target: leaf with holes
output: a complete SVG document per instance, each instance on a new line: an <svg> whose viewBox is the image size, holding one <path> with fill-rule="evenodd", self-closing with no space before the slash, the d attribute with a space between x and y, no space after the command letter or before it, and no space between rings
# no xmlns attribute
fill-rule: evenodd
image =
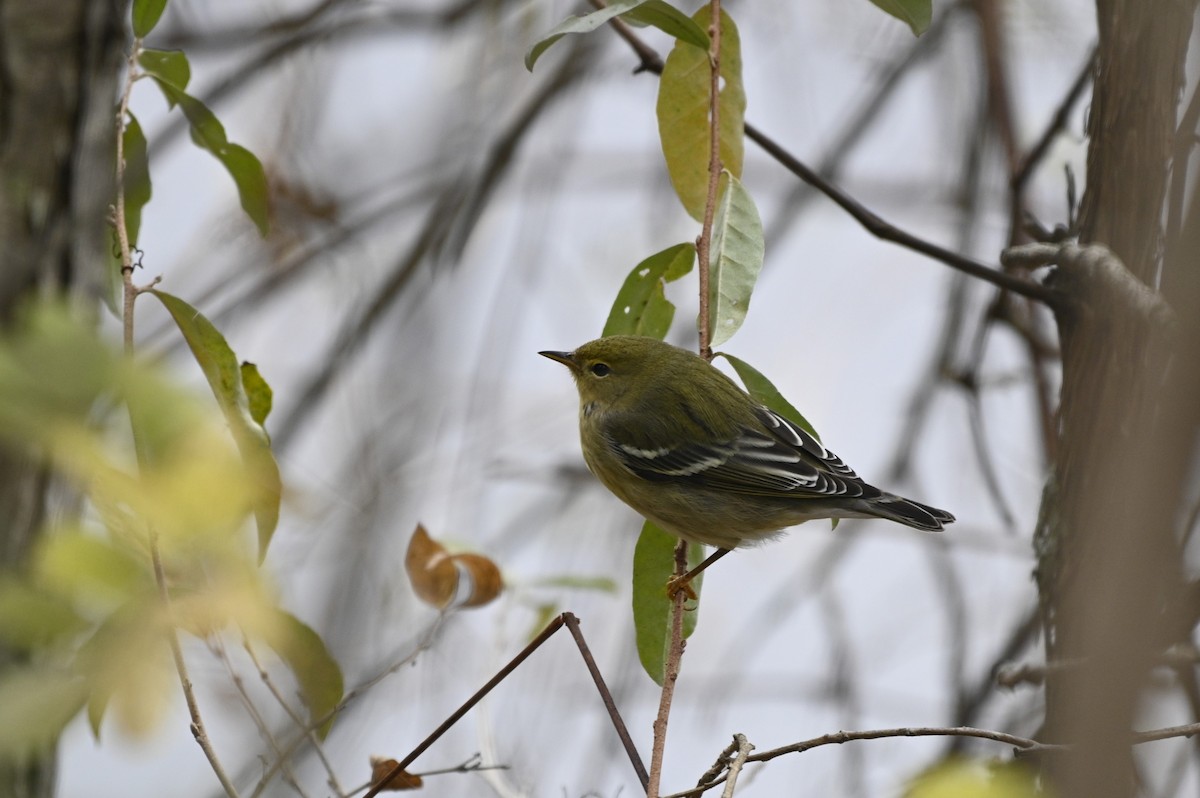
<svg viewBox="0 0 1200 798"><path fill-rule="evenodd" d="M602 333L602 337L613 335L639 335L663 339L668 331L675 312L675 306L665 298L664 289L665 283L675 280L690 272L695 262L695 247L690 241L670 247L643 260L627 276L614 302Z"/></svg>

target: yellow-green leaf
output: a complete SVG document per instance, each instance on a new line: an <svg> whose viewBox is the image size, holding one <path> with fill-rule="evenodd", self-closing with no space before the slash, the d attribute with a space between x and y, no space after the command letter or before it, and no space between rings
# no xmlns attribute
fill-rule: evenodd
<svg viewBox="0 0 1200 798"><path fill-rule="evenodd" d="M664 285L690 272L695 262L695 246L688 242L670 247L643 260L628 275L616 297L601 336L619 335L639 335L663 339L668 331L676 308L665 298Z"/></svg>
<svg viewBox="0 0 1200 798"><path fill-rule="evenodd" d="M669 645L674 603L667 595L667 582L674 574L674 550L678 540L649 521L645 521L635 548L633 570L633 613L639 659L647 674L661 687L664 678L667 650ZM688 601L683 620L683 637L689 637L694 630L698 619L698 602ZM704 559L704 547L694 544L688 544L689 568L697 565ZM698 577L690 583L692 588L699 597L703 577Z"/></svg>
<svg viewBox="0 0 1200 798"><path fill-rule="evenodd" d="M752 293L764 261L764 241L762 223L753 200L736 177L724 172L720 180L719 199L713 226L710 252L709 307L711 346L717 346L729 340L745 321Z"/></svg>
<svg viewBox="0 0 1200 798"><path fill-rule="evenodd" d="M702 220L708 187L710 145L710 105L711 72L708 52L683 41L677 41L665 62L660 82L656 109L661 143L671 181L685 209L697 220ZM722 10L720 70L722 81L719 96L719 149L722 167L738 178L742 173L746 98L742 82L742 66L738 31L732 19ZM709 27L710 10L707 4L693 15L693 20L706 31Z"/></svg>
<svg viewBox="0 0 1200 798"><path fill-rule="evenodd" d="M320 637L313 629L290 613L279 609L276 627L278 631L266 642L287 665L297 680L301 695L309 711L311 722L315 722L330 714L342 699L344 687L342 672ZM332 716L316 730L322 738L328 734L333 722Z"/></svg>
<svg viewBox="0 0 1200 798"><path fill-rule="evenodd" d="M43 666L9 667L0 676L0 761L22 761L35 754L52 748L63 728L80 710L86 700L87 688L85 681L72 674Z"/></svg>
<svg viewBox="0 0 1200 798"><path fill-rule="evenodd" d="M958 758L953 758L935 765L914 779L904 794L904 798L1045 798L1046 793L1039 789L1035 775L1018 763L1007 763L993 764Z"/></svg>
<svg viewBox="0 0 1200 798"><path fill-rule="evenodd" d="M47 537L39 546L35 557L34 570L39 582L61 595L69 596L79 601L80 605L94 608L105 603L123 604L136 594L147 591L153 587L152 577L145 563L136 559L110 541L97 536L78 533L61 533Z"/></svg>
<svg viewBox="0 0 1200 798"><path fill-rule="evenodd" d="M908 24L914 35L919 36L930 26L932 17L932 0L869 0L875 5L890 15Z"/></svg>
<svg viewBox="0 0 1200 798"><path fill-rule="evenodd" d="M10 578L0 580L0 639L10 647L22 650L45 649L64 639L68 639L83 632L89 625L76 611L73 605L62 596L48 591L40 590Z"/></svg>
<svg viewBox="0 0 1200 798"><path fill-rule="evenodd" d="M280 474L265 431L252 415L237 358L221 333L196 309L177 297L154 289L154 294L171 314L200 366L225 417L250 476L255 481L254 506L258 529L259 559L264 557L278 521L282 490Z"/></svg>

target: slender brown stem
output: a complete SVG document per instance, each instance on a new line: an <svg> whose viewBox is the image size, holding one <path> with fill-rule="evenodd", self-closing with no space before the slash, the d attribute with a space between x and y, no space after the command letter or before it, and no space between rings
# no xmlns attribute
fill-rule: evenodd
<svg viewBox="0 0 1200 798"><path fill-rule="evenodd" d="M339 798L343 798L348 794L341 785L329 760L315 728L308 728L305 720L289 703L274 682L254 651L249 638L243 640L243 647L252 663L258 672L260 678L280 706L298 728L306 729L309 741L327 773L327 784ZM282 750L275 746L275 756L286 763L287 758Z"/></svg>
<svg viewBox="0 0 1200 798"><path fill-rule="evenodd" d="M720 47L721 12L720 0L710 0L709 49L710 82L709 105L709 153L707 193L701 232L697 240L697 250L699 274L699 354L706 360L712 360L710 308L709 304L712 230L722 166L720 155ZM647 793L648 798L657 798L660 786L669 716L676 682L680 671L685 643L683 635L683 617L687 591L674 589L671 594L671 627L658 712L653 725L653 743ZM671 585L688 582L688 543L681 539L675 547L675 568ZM632 43L637 40L635 36L625 36Z"/></svg>
<svg viewBox="0 0 1200 798"><path fill-rule="evenodd" d="M574 614L567 612L562 617L577 646L609 714L611 720L643 789L648 789L649 776L625 724L617 709L615 702L593 658L581 631L578 618Z"/></svg>
<svg viewBox="0 0 1200 798"><path fill-rule="evenodd" d="M711 239L721 168L720 148L720 0L711 0L709 33L710 39L709 154L707 194L701 233L697 242L699 270L699 354L707 360L712 360L711 341L710 299Z"/></svg>
<svg viewBox="0 0 1200 798"><path fill-rule="evenodd" d="M671 598L672 603L670 639L665 665L659 708L653 726L653 741L647 798L658 798L662 772L668 723L675 685L679 675L685 643L682 631L686 591L677 590ZM680 539L675 549L675 579L681 578L687 571L687 559L688 543Z"/></svg>
<svg viewBox="0 0 1200 798"><path fill-rule="evenodd" d="M546 628L482 687L466 701L402 760L372 786L363 798L373 798L398 774L406 768L431 746L463 716L564 625L564 616L559 616L549 623Z"/></svg>

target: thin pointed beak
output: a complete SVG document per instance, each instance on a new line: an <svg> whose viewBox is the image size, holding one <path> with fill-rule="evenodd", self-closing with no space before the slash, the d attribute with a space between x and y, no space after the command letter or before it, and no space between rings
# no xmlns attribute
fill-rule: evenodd
<svg viewBox="0 0 1200 798"><path fill-rule="evenodd" d="M573 352L555 351L540 351L538 354L545 357L563 364L573 370L577 369L578 365Z"/></svg>

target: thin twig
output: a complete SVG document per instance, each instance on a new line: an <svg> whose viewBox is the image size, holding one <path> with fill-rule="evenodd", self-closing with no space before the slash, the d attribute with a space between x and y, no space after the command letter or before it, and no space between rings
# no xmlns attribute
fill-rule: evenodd
<svg viewBox="0 0 1200 798"><path fill-rule="evenodd" d="M1059 293L1037 282L1010 274L962 254L954 252L903 230L888 222L803 163L768 136L747 121L744 127L745 136L760 146L764 151L792 173L830 198L873 236L921 253L955 269L1014 293L1053 306L1060 298ZM618 35L627 42L638 56L641 62L637 70L660 74L664 63L654 50L647 45L618 17L609 22ZM603 8L603 2L592 0L593 5Z"/></svg>
<svg viewBox="0 0 1200 798"><path fill-rule="evenodd" d="M416 658L433 644L437 634L447 617L447 613L439 613L434 622L412 651L379 673L345 693L337 705L323 716L312 721L298 732L283 749L283 757L277 760L263 773L250 798L260 798L273 777L281 768L284 760L293 756L303 743L310 740L310 735L345 710L347 706L363 693L398 671L414 662Z"/></svg>
<svg viewBox="0 0 1200 798"><path fill-rule="evenodd" d="M306 730L308 739L327 773L327 784L339 798L344 798L347 794L341 785L329 760L315 728L307 728L307 722L293 708L285 698L261 663L254 651L249 639L243 639L243 647L263 682L277 702L295 725ZM276 756L285 761L282 751L276 750Z"/></svg>
<svg viewBox="0 0 1200 798"><path fill-rule="evenodd" d="M402 760L380 779L376 783L363 798L373 798L394 777L409 765L435 742L463 716L564 625L564 616L559 616L549 623L546 628L507 664L496 673L488 682L469 698Z"/></svg>
<svg viewBox="0 0 1200 798"><path fill-rule="evenodd" d="M643 789L648 789L648 774L623 720L618 711L613 698L593 658L580 629L578 617L567 611L562 617L575 642L600 694L616 731Z"/></svg>
<svg viewBox="0 0 1200 798"><path fill-rule="evenodd" d="M276 757L283 758L280 744L251 698L242 678L235 668L225 647L219 639L215 638L209 642L209 649L221 662L235 687L243 706L263 739L271 749ZM290 765L285 764L282 769L285 780L301 798L308 798Z"/></svg>
<svg viewBox="0 0 1200 798"><path fill-rule="evenodd" d="M666 734L675 685L679 675L685 643L682 632L683 619L686 590L677 590L672 594L671 627L659 706L653 726L653 741L647 794L648 798L658 798L665 750ZM675 563L674 576L681 579L687 571L687 559L688 543L680 539L675 548Z"/></svg>
<svg viewBox="0 0 1200 798"><path fill-rule="evenodd" d="M969 727L944 728L932 727L909 727L858 731L854 732L841 731L747 756L745 762L764 762L790 753L801 753L822 746L861 740L903 737L940 736L958 736L992 740L1010 745L1022 750L1058 750L1063 747L1043 744L1031 739L996 731ZM723 775L713 780L686 791L668 795L663 798L694 798L724 782L728 776ZM1174 731L1181 732L1171 736L1183 736L1182 731L1188 727L1175 727ZM1200 723L1190 732L1200 735Z"/></svg>
<svg viewBox="0 0 1200 798"><path fill-rule="evenodd" d="M482 764L482 757L478 752L462 763L456 766L409 774L414 777L423 779L429 776L459 773L470 773L495 770L508 770L510 766L506 764L498 764L488 765ZM348 791L347 796L353 796L370 788L374 781L369 781Z"/></svg>
<svg viewBox="0 0 1200 798"><path fill-rule="evenodd" d="M754 747L747 739L745 735L739 733L734 735L734 741L737 747L737 751L730 764L726 778L725 788L722 793L722 798L733 798L736 783L742 769Z"/></svg>

